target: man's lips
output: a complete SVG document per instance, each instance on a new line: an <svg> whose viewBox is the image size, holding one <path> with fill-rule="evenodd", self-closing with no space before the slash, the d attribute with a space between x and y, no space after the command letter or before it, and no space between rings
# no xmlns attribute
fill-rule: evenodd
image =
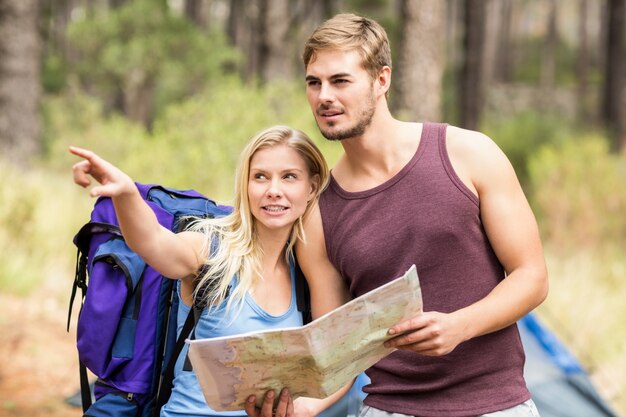
<svg viewBox="0 0 626 417"><path fill-rule="evenodd" d="M344 113L342 112L344 111L337 109L332 109L320 108L317 112L319 116L327 118L338 116Z"/></svg>

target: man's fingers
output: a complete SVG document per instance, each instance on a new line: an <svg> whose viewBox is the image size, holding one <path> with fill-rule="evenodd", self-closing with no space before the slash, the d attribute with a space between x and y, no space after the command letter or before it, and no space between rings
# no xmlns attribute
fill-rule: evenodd
<svg viewBox="0 0 626 417"><path fill-rule="evenodd" d="M389 340L384 343L385 348L399 348L402 346L418 343L422 340L418 335L418 331L414 333L411 333L396 337Z"/></svg>
<svg viewBox="0 0 626 417"><path fill-rule="evenodd" d="M424 326L424 320L421 314L417 316L408 319L396 324L389 329L388 334L391 335L399 335L403 333L407 332L411 330L417 330Z"/></svg>

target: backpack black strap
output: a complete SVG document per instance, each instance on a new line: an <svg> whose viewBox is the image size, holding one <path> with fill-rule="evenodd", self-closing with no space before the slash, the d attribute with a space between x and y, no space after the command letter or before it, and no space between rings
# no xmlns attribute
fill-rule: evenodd
<svg viewBox="0 0 626 417"><path fill-rule="evenodd" d="M91 406L92 404L92 397L90 384L88 379L86 366L81 362L79 364L80 383L81 401L84 414Z"/></svg>
<svg viewBox="0 0 626 417"><path fill-rule="evenodd" d="M160 413L161 409L169 399L173 385L175 366L177 359L182 351L186 339L192 332L199 318L196 308L192 308L186 319L180 334L177 339L174 349L163 374L157 396L156 405L154 408L153 417L157 417ZM189 361L187 357L185 362Z"/></svg>
<svg viewBox="0 0 626 417"><path fill-rule="evenodd" d="M294 267L295 267L295 286L297 306L298 310L302 313L303 319L303 324L305 325L312 321L311 305L310 300L310 291L305 277L296 259Z"/></svg>
<svg viewBox="0 0 626 417"><path fill-rule="evenodd" d="M77 291L79 287L81 290L81 304L85 297L87 289L87 253L78 248L76 262L75 279L72 288L69 304L68 313L67 328L67 332L69 332L71 319L72 309Z"/></svg>
<svg viewBox="0 0 626 417"><path fill-rule="evenodd" d="M87 289L87 253L78 249L77 253L75 277L72 289L68 311L67 330L69 333L72 309L77 291L79 287L81 290L81 309L82 307L82 301L85 297ZM86 366L79 359L79 371L80 391L82 408L84 413L92 406L92 396L90 384L88 378Z"/></svg>
<svg viewBox="0 0 626 417"><path fill-rule="evenodd" d="M194 304L192 311L190 311L189 315L193 315L194 325L190 335L189 336L190 339L195 339L195 324L197 324L200 318L201 312L202 314L202 309L198 307ZM183 367L183 371L192 371L193 368L188 355L186 355L185 360Z"/></svg>

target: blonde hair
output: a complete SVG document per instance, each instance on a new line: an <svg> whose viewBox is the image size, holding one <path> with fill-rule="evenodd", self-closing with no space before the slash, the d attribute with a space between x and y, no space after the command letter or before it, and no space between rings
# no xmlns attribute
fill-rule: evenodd
<svg viewBox="0 0 626 417"><path fill-rule="evenodd" d="M321 50L357 51L360 55L362 60L362 66L370 75L372 79L376 78L384 66L392 67L391 51L388 37L384 28L374 20L352 14L339 14L324 22L315 29L305 44L303 55L305 70L311 61L315 59L315 54Z"/></svg>
<svg viewBox="0 0 626 417"><path fill-rule="evenodd" d="M235 303L243 307L244 296L261 276L261 262L263 255L263 249L258 242L255 230L255 220L251 212L248 197L248 185L251 159L258 150L283 145L293 149L304 159L310 179L314 186L314 196L307 204L305 212L293 225L285 254L288 259L293 256L293 247L298 239L304 241L303 218L309 214L328 181L328 166L321 152L308 136L299 130L284 126L274 126L260 132L249 142L241 153L236 174L234 206L231 214L222 218L198 220L190 224L189 230L205 233L206 239L206 249L208 256L204 266L198 277L194 293L194 299L207 306L218 307L229 295L229 287L234 277L238 276L239 282L233 289L226 306L227 310Z"/></svg>

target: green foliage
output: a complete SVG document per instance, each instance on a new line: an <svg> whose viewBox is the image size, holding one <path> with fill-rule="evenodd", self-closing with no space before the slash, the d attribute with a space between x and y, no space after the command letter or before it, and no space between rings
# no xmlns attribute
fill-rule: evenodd
<svg viewBox="0 0 626 417"><path fill-rule="evenodd" d="M157 111L169 103L191 94L210 80L217 78L228 67L233 67L239 59L235 51L227 46L223 33L215 32L208 35L202 32L184 17L171 14L166 8L156 7L151 0L137 0L128 2L123 6L72 24L68 30L69 37L82 58L75 67L75 71L85 86L110 102L114 101L120 93L128 95L136 94L141 88L154 89L155 94L153 98Z"/></svg>
<svg viewBox="0 0 626 417"><path fill-rule="evenodd" d="M544 236L553 246L562 250L570 250L574 248L588 248L605 252L609 250L623 250L623 244L626 240L626 165L623 157L610 154L606 138L595 135L587 135L579 138L544 146L529 160L529 172L533 188L532 201L543 229Z"/></svg>
<svg viewBox="0 0 626 417"><path fill-rule="evenodd" d="M67 146L74 145L92 149L117 165L138 181L164 184L179 188L194 188L218 200L228 200L232 195L234 173L238 156L245 143L258 131L275 124L285 124L301 129L312 137L328 157L330 164L334 163L341 149L340 145L326 141L320 137L300 86L280 83L252 89L235 78L223 78L220 83L191 98L169 106L155 122L152 132L118 115L103 116L101 106L94 99L78 94L50 98L45 102L46 126L46 153L43 163L54 171L67 170L76 159L67 152Z"/></svg>
<svg viewBox="0 0 626 417"><path fill-rule="evenodd" d="M517 44L510 47L520 50L522 58L516 63L513 76L513 80L517 82L533 84L538 85L541 80L541 76L543 57L546 39L543 35L528 39L518 39ZM555 72L555 82L559 85L574 85L577 81L576 66L577 54L577 50L564 41L560 40L554 48Z"/></svg>
<svg viewBox="0 0 626 417"><path fill-rule="evenodd" d="M119 115L114 114L104 117L100 102L83 94L77 93L63 96L47 97L44 101L44 106L45 134L44 138L45 152L42 162L47 168L59 172L66 172L76 160L67 150L68 145L74 145L88 148L115 162L119 162L120 157L134 150L134 147L142 143L147 143L149 136L144 127L134 123Z"/></svg>
<svg viewBox="0 0 626 417"><path fill-rule="evenodd" d="M26 173L14 168L5 160L0 166L0 181L7 186L0 187L0 269L0 290L23 295L30 292L47 279L55 279L59 271L70 271L70 265L73 260L72 239L72 231L76 230L78 217L66 215L76 211L71 202L76 199L68 198L69 191L74 191L51 173L38 170Z"/></svg>
<svg viewBox="0 0 626 417"><path fill-rule="evenodd" d="M42 69L41 80L44 91L51 93L58 93L62 91L66 84L66 77L67 71L66 64L59 54L50 54L44 57L44 64Z"/></svg>
<svg viewBox="0 0 626 417"><path fill-rule="evenodd" d="M515 115L498 119L493 118L485 123L483 131L496 142L508 157L515 169L518 177L524 187L530 187L529 181L528 164L529 158L543 145L551 143L559 143L565 140L570 133L566 123L554 116L529 111Z"/></svg>

